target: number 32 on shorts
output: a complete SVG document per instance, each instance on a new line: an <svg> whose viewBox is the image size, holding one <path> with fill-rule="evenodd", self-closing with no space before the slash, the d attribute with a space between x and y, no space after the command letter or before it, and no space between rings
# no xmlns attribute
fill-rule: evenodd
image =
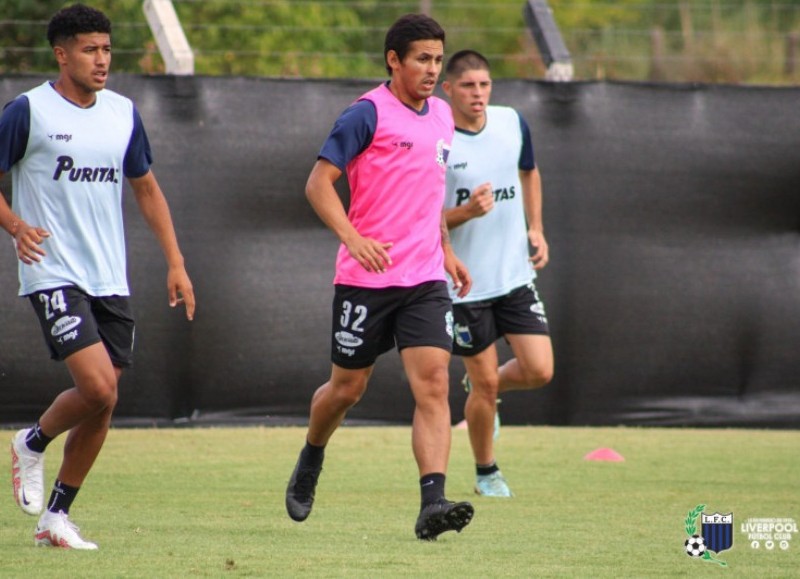
<svg viewBox="0 0 800 579"><path fill-rule="evenodd" d="M354 305L348 299L342 302L342 313L340 317L340 326L343 328L348 328L355 332L363 333L364 331L363 323L367 317L368 311L366 306L362 305Z"/></svg>

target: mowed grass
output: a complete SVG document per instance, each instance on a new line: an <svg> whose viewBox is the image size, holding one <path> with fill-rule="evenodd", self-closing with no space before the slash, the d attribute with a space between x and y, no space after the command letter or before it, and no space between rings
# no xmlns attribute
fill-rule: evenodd
<svg viewBox="0 0 800 579"><path fill-rule="evenodd" d="M329 445L313 514L301 525L290 520L283 509L285 485L304 439L305 428L113 429L98 461L71 511L84 536L100 544L99 552L77 552L33 547L34 518L24 515L13 502L10 482L0 505L0 577L536 577L800 577L800 536L794 534L788 550L754 551L738 527L747 518L793 518L800 523L800 432L784 431L609 428L504 427L497 448L498 459L516 495L513 499L485 499L472 495L473 466L465 430L455 429L447 487L451 500L472 499L477 514L462 534L446 533L435 544L417 541L412 531L419 507L418 474L410 451L410 427L341 427ZM734 548L719 554L728 568L690 558L683 553L684 519L697 504L707 504L706 512L734 513ZM624 462L590 462L582 458L597 447L611 447L626 457ZM47 486L51 484L60 460L60 438L48 449ZM0 434L10 441L11 430Z"/></svg>

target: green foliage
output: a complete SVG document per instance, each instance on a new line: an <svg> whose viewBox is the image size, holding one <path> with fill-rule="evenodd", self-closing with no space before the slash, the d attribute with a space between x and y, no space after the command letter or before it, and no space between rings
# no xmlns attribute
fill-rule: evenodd
<svg viewBox="0 0 800 579"><path fill-rule="evenodd" d="M285 0L261 4L212 2L179 4L177 8L182 21L192 24L185 25L187 35L197 55L197 72L211 74L277 76L311 76L318 77L363 76L370 73L375 75L374 64L361 56L363 51L376 49L365 33L358 12L346 5L329 10L315 2L294 6L292 2Z"/></svg>
<svg viewBox="0 0 800 579"><path fill-rule="evenodd" d="M0 63L0 73L53 71L56 66L46 35L48 21L57 10L72 3L59 0L0 0L0 14L4 15L0 23L0 52L2 56ZM114 71L148 71L147 60L152 60L155 49L155 44L143 13L141 0L87 0L85 3L106 12L112 22L113 60ZM159 55L155 60L160 64L149 67L155 69L161 68Z"/></svg>
<svg viewBox="0 0 800 579"><path fill-rule="evenodd" d="M641 0L617 0L613 2L577 2L573 0L549 0L548 3L551 8L560 27L565 30L582 29L600 29L620 26L624 27L635 26L640 26L647 21L647 15L644 9L648 3Z"/></svg>
<svg viewBox="0 0 800 579"><path fill-rule="evenodd" d="M687 535L691 536L697 534L697 526L696 522L698 518L704 510L705 506L703 503L688 512L685 522L685 527Z"/></svg>
<svg viewBox="0 0 800 579"><path fill-rule="evenodd" d="M52 13L60 7L61 3L48 0L37 2L31 2L27 0L0 0L0 12L3 16L0 22L0 50L2 54L0 61L0 72L27 72L33 70L40 70L52 62L52 58L45 34L46 30L46 24ZM31 48L35 51L19 50L22 48Z"/></svg>
<svg viewBox="0 0 800 579"><path fill-rule="evenodd" d="M432 14L447 30L447 52L469 47L483 51L492 61L495 78L541 78L545 71L531 35L523 20L523 0L430 0L424 3L419 0L173 0L194 54L198 74L330 78L383 77L383 37L388 26L399 16L429 6ZM548 0L572 57L578 79L609 79L793 84L800 81L800 0ZM52 55L44 37L47 20L65 1L0 0L0 50L3 54L0 72L52 71ZM150 74L165 70L142 10L143 0L98 0L90 3L105 11L114 23L114 70Z"/></svg>

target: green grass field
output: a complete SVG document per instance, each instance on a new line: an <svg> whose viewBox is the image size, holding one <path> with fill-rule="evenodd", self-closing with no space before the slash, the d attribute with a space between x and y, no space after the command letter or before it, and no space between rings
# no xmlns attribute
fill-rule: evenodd
<svg viewBox="0 0 800 579"><path fill-rule="evenodd" d="M461 534L446 533L435 544L417 541L412 530L420 506L416 468L410 450L409 427L342 427L330 443L313 514L301 525L288 519L283 506L285 485L303 441L305 428L248 428L112 430L104 450L71 511L84 536L100 545L99 552L77 552L33 547L34 518L26 516L14 505L9 482L0 506L0 576L7 577L597 577L800 577L800 534L792 535L789 550L753 550L739 526L748 518L792 518L800 523L800 431L596 428L504 427L497 448L499 461L516 495L513 499L485 499L472 495L473 469L465 430L455 429L447 488L451 500L473 499L475 519ZM693 559L682 553L687 513L701 503L707 512L734 513L734 547L719 554L728 567ZM627 459L618 463L584 461L585 454L599 447L612 447ZM60 461L60 438L48 449L48 487ZM11 430L0 434L10 441Z"/></svg>

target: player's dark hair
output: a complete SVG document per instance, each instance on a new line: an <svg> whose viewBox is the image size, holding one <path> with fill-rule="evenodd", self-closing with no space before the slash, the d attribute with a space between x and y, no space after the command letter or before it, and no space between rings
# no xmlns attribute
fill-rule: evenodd
<svg viewBox="0 0 800 579"><path fill-rule="evenodd" d="M87 33L104 33L111 34L111 22L103 12L79 3L60 9L50 20L47 31L47 37L51 46L55 46L59 42L73 38L78 34Z"/></svg>
<svg viewBox="0 0 800 579"><path fill-rule="evenodd" d="M445 31L433 18L423 14L408 14L399 18L388 30L385 39L384 56L387 72L391 75L392 70L388 63L387 57L390 50L394 50L401 61L405 58L412 42L420 40L440 40L444 46L445 40Z"/></svg>
<svg viewBox="0 0 800 579"><path fill-rule="evenodd" d="M471 70L482 70L491 71L489 61L483 55L476 51L467 49L459 51L452 55L448 61L445 71L447 77L459 77L465 72Z"/></svg>

